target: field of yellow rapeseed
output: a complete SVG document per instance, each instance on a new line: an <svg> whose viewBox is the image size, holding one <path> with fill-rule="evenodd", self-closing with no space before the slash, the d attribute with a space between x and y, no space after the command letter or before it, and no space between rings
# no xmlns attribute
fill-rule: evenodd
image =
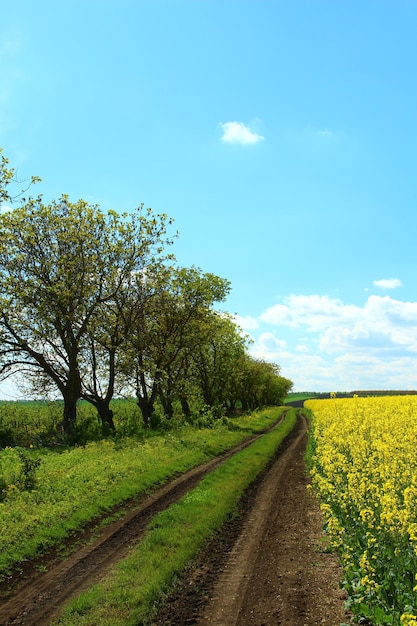
<svg viewBox="0 0 417 626"><path fill-rule="evenodd" d="M357 618L367 618L373 624L417 626L417 395L341 399L334 397L328 400L308 400L304 406L312 411L311 434L313 486L320 500L331 545L338 550L344 570L343 585L349 595L348 606Z"/></svg>

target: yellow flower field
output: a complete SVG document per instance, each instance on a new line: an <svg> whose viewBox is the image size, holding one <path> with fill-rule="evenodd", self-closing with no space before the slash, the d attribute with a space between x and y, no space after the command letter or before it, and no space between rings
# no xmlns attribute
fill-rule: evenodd
<svg viewBox="0 0 417 626"><path fill-rule="evenodd" d="M341 399L335 397L328 400L308 400L304 406L312 411L311 443L313 451L312 481L321 503L332 547L339 551L344 569L344 585L349 595L349 607L356 616L369 619L372 623L409 626L417 624L417 395Z"/></svg>

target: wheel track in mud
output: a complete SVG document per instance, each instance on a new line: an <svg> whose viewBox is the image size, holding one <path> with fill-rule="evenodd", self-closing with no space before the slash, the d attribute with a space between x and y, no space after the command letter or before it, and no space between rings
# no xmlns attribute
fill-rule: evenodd
<svg viewBox="0 0 417 626"><path fill-rule="evenodd" d="M47 568L46 572L39 572L29 566L30 574L16 577L7 582L11 589L9 596L3 595L0 611L0 626L41 626L49 624L66 602L102 579L113 565L126 556L131 548L141 540L151 519L157 514L179 500L205 476L223 463L232 456L244 449L277 425L283 420L284 414L279 421L263 432L253 435L236 446L205 463L194 468L171 481L132 507L128 513L100 531L99 536L92 539L91 531L82 537L83 545L67 558L58 562L48 563L47 559L37 561L38 568ZM129 508L129 503L124 503L124 508Z"/></svg>
<svg viewBox="0 0 417 626"><path fill-rule="evenodd" d="M317 499L307 488L309 481L304 458L307 435L307 421L300 410L298 423L277 451L274 458L249 488L239 504L239 511L205 547L194 564L188 568L151 622L152 626L328 626L350 622L350 616L344 609L345 594L340 587L342 572L336 555L324 549L323 520Z"/></svg>

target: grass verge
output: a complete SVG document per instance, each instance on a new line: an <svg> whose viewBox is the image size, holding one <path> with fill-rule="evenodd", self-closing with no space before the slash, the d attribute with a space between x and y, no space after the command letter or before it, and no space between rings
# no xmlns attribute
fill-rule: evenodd
<svg viewBox="0 0 417 626"><path fill-rule="evenodd" d="M169 589L177 577L196 556L205 544L235 512L239 501L247 488L265 467L283 440L294 427L297 414L295 409L290 409L286 414L284 421L275 429L259 439L249 447L234 456L202 480L197 488L191 491L179 502L155 517L149 526L145 537L128 558L124 560L101 582L68 604L60 619L54 623L61 626L137 626L150 624L157 603Z"/></svg>
<svg viewBox="0 0 417 626"><path fill-rule="evenodd" d="M40 465L34 472L34 486L30 489L21 489L20 482L21 463L19 459L20 449L10 448L0 451L0 477L4 478L4 496L0 503L0 580L5 578L21 562L38 556L54 545L58 545L87 524L111 514L114 507L132 498L140 497L178 475L230 448L251 434L262 430L275 421L283 408L256 412L250 416L243 416L230 421L231 427L223 425L210 429L185 428L158 434L150 432L141 439L127 438L115 441L105 440L58 452L47 450L25 450L25 455L40 459Z"/></svg>

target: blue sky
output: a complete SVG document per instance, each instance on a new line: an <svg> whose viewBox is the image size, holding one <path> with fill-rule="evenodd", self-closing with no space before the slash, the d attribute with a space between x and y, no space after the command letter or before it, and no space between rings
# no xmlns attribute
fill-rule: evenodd
<svg viewBox="0 0 417 626"><path fill-rule="evenodd" d="M224 307L253 338L252 354L279 363L283 375L293 380L295 390L413 389L417 387L417 264L416 260L417 204L417 71L417 3L411 0L81 0L59 2L23 0L13 3L0 0L0 145L22 179L38 174L43 180L36 188L48 200L67 192L73 200L83 198L106 209L129 210L141 203L173 218L180 237L173 247L179 263L217 274L231 281L232 291ZM9 398L13 390L3 382L0 393Z"/></svg>

